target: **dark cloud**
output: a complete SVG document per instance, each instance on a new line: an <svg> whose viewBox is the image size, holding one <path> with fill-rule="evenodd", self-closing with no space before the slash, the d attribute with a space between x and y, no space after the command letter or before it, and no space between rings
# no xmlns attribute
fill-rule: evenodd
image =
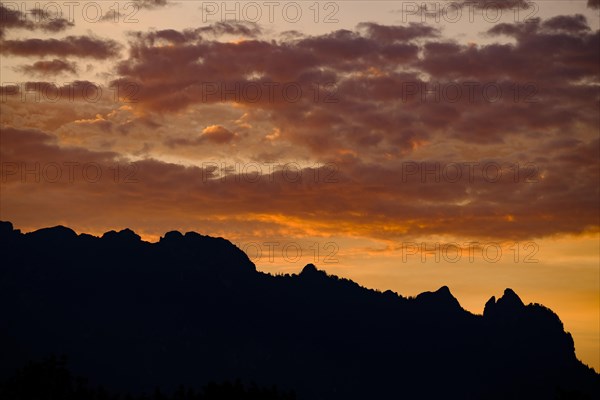
<svg viewBox="0 0 600 400"><path fill-rule="evenodd" d="M154 10L173 5L174 3L169 0L134 0L127 3L124 3L128 12L134 12L130 15L124 14L112 9L108 10L100 19L100 21L105 22L117 22L124 19L129 21L129 17L133 17L139 10Z"/></svg>
<svg viewBox="0 0 600 400"><path fill-rule="evenodd" d="M145 9L155 9L167 6L173 4L168 0L134 0L134 3L138 5L140 8Z"/></svg>
<svg viewBox="0 0 600 400"><path fill-rule="evenodd" d="M72 161L79 161L91 163L107 163L118 159L118 154L113 152L96 152L87 150L81 147L60 147L56 136L50 133L35 129L18 129L10 127L2 128L2 137L3 147L0 153L4 161L9 162L17 162L48 163L53 162L60 163ZM21 176L13 176L9 180L15 179L19 180Z"/></svg>
<svg viewBox="0 0 600 400"><path fill-rule="evenodd" d="M562 83L566 80L580 80L586 78L598 80L597 66L600 61L600 55L596 50L600 45L600 33L591 31L581 15L556 17L543 22L539 18L526 23L499 24L488 30L488 34L493 35L503 34L512 36L517 40L516 44L493 44L482 46L466 46L455 44L446 44L430 43L425 46L424 58L419 64L425 71L439 77L450 78L500 79L505 78L535 81L540 83L553 82Z"/></svg>
<svg viewBox="0 0 600 400"><path fill-rule="evenodd" d="M0 38L3 38L6 30L11 29L43 30L42 31L54 33L62 31L74 26L73 23L61 17L57 17L45 12L41 9L36 8L32 9L29 13L25 14L18 9L0 4ZM12 3L13 6L19 3Z"/></svg>
<svg viewBox="0 0 600 400"><path fill-rule="evenodd" d="M486 8L492 10L516 9L518 8L523 9L527 9L531 7L531 1L525 0L466 0L458 2L458 3L464 6L473 7L480 9Z"/></svg>
<svg viewBox="0 0 600 400"><path fill-rule="evenodd" d="M217 22L211 25L199 28L180 31L172 29L167 29L145 32L132 32L128 34L134 41L133 45L137 47L142 43L147 46L153 46L163 42L180 45L197 43L201 41L203 37L209 37L213 39L226 35L233 35L237 37L255 38L262 34L261 28L255 23L240 21L242 22Z"/></svg>
<svg viewBox="0 0 600 400"><path fill-rule="evenodd" d="M85 57L97 59L113 58L118 56L122 46L114 40L97 38L85 36L68 36L62 39L34 39L12 40L4 40L0 49L0 53L19 56L46 56L50 55L64 57L70 56L79 57Z"/></svg>
<svg viewBox="0 0 600 400"><path fill-rule="evenodd" d="M138 33L138 38L144 38L150 45L154 45L157 42L162 40L168 42L176 44L183 43L188 40L192 38L189 31L180 32L172 29L165 29L152 32L144 33L145 34Z"/></svg>
<svg viewBox="0 0 600 400"><path fill-rule="evenodd" d="M439 30L430 26L423 24L411 23L407 26L386 26L369 22L359 23L357 27L359 29L366 29L368 37L385 42L402 41L407 41L419 38L431 38L438 37L440 34Z"/></svg>
<svg viewBox="0 0 600 400"><path fill-rule="evenodd" d="M76 63L63 60L59 59L47 60L49 61L44 60L38 61L31 65L24 65L16 68L19 70L27 74L50 75L56 75L64 73L73 73L73 74L77 72L77 67Z"/></svg>
<svg viewBox="0 0 600 400"><path fill-rule="evenodd" d="M100 100L103 92L102 86L96 83L84 80L76 80L71 82L63 84L57 84L56 82L38 81L28 81L24 83L23 90L30 93L37 92L44 98L52 101L52 99L61 99L67 101L80 100L84 100L92 103Z"/></svg>
<svg viewBox="0 0 600 400"><path fill-rule="evenodd" d="M209 35L217 37L227 34L228 35L232 35L256 38L262 33L262 29L255 23L244 21L228 22L220 21L208 26L195 29L194 32L202 36Z"/></svg>
<svg viewBox="0 0 600 400"><path fill-rule="evenodd" d="M579 13L574 15L564 15L556 16L542 22L540 18L534 18L527 22L511 24L505 23L501 23L488 30L489 34L494 35L503 34L520 38L525 40L525 35L546 35L562 37L567 34L578 35L582 33L587 33L591 31L586 18Z"/></svg>
<svg viewBox="0 0 600 400"><path fill-rule="evenodd" d="M448 12L453 13L455 8L466 9L472 12L484 10L490 13L491 19L497 13L502 13L503 10L527 10L533 7L537 9L535 4L528 0L457 0L459 1L438 2L408 3L400 10L395 10L394 13L401 13L405 19L407 16L420 17L423 22L429 18L434 19L438 22L442 16L445 20L448 16L444 14ZM452 19L453 17L447 18Z"/></svg>
<svg viewBox="0 0 600 400"><path fill-rule="evenodd" d="M0 38L3 36L6 29L19 28L33 30L35 26L31 20L27 19L25 15L21 11L5 7L4 4L0 4L0 19L1 23L0 32Z"/></svg>
<svg viewBox="0 0 600 400"><path fill-rule="evenodd" d="M1 100L4 102L7 98L7 96L15 96L19 94L20 94L20 86L15 84L6 84L8 85L4 85L0 86L0 96L2 96Z"/></svg>
<svg viewBox="0 0 600 400"><path fill-rule="evenodd" d="M30 11L31 17L36 21L40 21L34 26L44 31L54 33L62 31L70 27L74 26L74 23L65 19L61 17L57 17L41 9L35 8Z"/></svg>
<svg viewBox="0 0 600 400"><path fill-rule="evenodd" d="M585 16L579 14L570 16L564 15L553 17L543 22L541 26L546 29L554 31L560 31L576 33L588 31L591 31L591 29L588 25Z"/></svg>

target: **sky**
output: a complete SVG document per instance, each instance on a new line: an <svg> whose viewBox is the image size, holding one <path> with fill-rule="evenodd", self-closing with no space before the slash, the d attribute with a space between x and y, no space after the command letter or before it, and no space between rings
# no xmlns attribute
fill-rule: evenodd
<svg viewBox="0 0 600 400"><path fill-rule="evenodd" d="M158 241L168 230L193 231L229 239L245 251L261 271L297 274L307 262L365 286L411 296L447 285L465 309L480 314L486 301L510 286L527 303L542 303L557 313L574 339L578 358L600 371L599 161L600 157L600 2L596 0L543 1L493 0L423 2L393 1L260 1L228 2L147 0L62 2L2 1L0 32L0 217L25 232L61 224L91 235L130 227L148 241Z"/></svg>

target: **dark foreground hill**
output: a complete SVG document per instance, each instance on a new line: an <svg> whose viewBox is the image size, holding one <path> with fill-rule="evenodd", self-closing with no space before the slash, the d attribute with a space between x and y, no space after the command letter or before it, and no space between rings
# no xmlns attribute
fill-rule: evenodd
<svg viewBox="0 0 600 400"><path fill-rule="evenodd" d="M383 293L366 289L349 280L329 276L309 263L299 275L273 276L260 273L244 253L225 239L190 233L169 232L157 243L143 242L133 231L109 232L98 238L58 226L23 234L4 221L0 225L0 381L6 381L4 393L16 393L15 382L28 379L25 365L31 360L39 362L52 354L68 356L71 372L89 378L92 385L101 384L111 393L152 393L157 386L175 398L186 398L175 389L181 384L198 389L210 382L238 382L243 386L274 387L286 393L293 391L300 400L461 399L591 399L600 396L600 376L576 359L571 335L565 332L560 319L550 310L538 304L526 305L508 288L500 299L490 298L481 317L465 311L446 287L408 299L389 291ZM223 395L215 398L251 398L238 395ZM41 368L42 363L29 365L29 371Z"/></svg>

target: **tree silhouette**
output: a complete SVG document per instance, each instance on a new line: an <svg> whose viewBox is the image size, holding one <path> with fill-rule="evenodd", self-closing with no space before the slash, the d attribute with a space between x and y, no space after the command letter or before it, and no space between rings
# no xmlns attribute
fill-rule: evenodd
<svg viewBox="0 0 600 400"><path fill-rule="evenodd" d="M185 388L182 384L170 395L163 393L160 388L156 387L152 395L141 394L135 397L130 394L112 394L101 386L94 388L88 388L86 378L73 376L67 366L67 357L51 356L39 362L30 362L24 367L18 370L15 375L0 385L0 398L7 400L234 400L296 400L294 392L280 392L276 387L266 388L259 387L254 383L250 383L247 387L237 380L233 383L229 382L217 383L211 382L197 392L192 388Z"/></svg>

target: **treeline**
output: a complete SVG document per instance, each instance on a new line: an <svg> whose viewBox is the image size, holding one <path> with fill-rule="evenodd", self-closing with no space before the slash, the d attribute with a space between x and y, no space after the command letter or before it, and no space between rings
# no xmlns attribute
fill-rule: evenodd
<svg viewBox="0 0 600 400"><path fill-rule="evenodd" d="M9 400L295 400L296 396L294 392L281 391L275 387L269 388L260 387L253 383L245 386L241 381L218 383L209 383L199 390L181 386L172 393L164 393L157 387L152 394L144 394L138 395L111 393L102 387L90 387L86 378L75 376L69 371L67 358L51 356L40 362L31 362L17 371L15 375L7 381L0 383L0 399Z"/></svg>

